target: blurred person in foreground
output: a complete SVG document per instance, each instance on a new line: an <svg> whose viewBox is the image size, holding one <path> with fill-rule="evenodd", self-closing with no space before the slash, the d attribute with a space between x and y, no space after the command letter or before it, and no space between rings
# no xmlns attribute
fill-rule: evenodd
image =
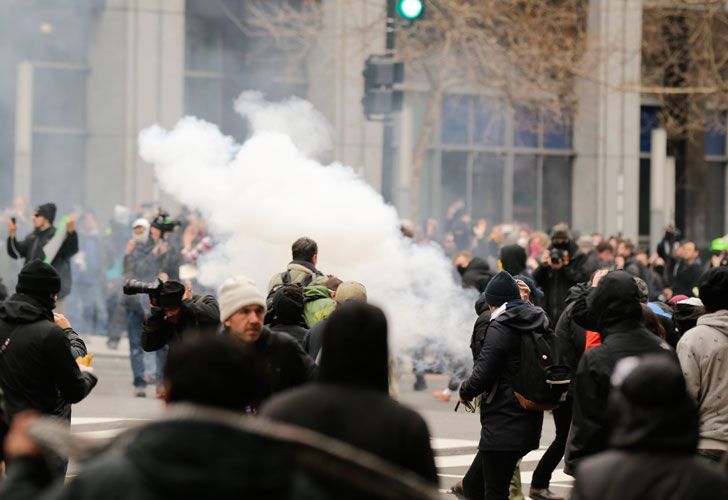
<svg viewBox="0 0 728 500"><path fill-rule="evenodd" d="M698 413L694 403L686 391L686 384L679 367L664 356L649 355L642 358L624 358L617 365L611 379L612 386L609 412L612 430L607 450L583 461L577 470L572 500L635 500L650 499L673 500L700 500L710 498L728 498L728 479L723 471L695 455L698 442Z"/></svg>
<svg viewBox="0 0 728 500"><path fill-rule="evenodd" d="M340 305L325 323L319 378L314 383L279 394L264 404L261 414L270 418L310 429L351 444L418 474L426 481L437 484L438 480L429 440L430 436L425 422L417 413L394 401L388 396L389 384L389 363L387 321L381 309L358 301L350 301ZM366 424L362 424L361 418L366 418Z"/></svg>

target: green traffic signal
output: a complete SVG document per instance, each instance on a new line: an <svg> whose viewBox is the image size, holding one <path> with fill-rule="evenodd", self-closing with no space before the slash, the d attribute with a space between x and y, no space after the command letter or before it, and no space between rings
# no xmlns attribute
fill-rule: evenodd
<svg viewBox="0 0 728 500"><path fill-rule="evenodd" d="M424 7L424 0L398 0L396 7L397 13L403 18L407 20L413 20L419 18L422 14Z"/></svg>

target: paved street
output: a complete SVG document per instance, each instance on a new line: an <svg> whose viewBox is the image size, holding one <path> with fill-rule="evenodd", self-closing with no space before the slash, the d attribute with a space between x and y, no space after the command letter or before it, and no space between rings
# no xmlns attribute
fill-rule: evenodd
<svg viewBox="0 0 728 500"><path fill-rule="evenodd" d="M118 351L111 351L106 348L104 339L100 337L87 338L89 351L95 353L94 365L99 376L99 382L90 397L73 408L73 430L87 437L102 439L109 438L123 429L151 418L162 410L162 404L154 398L153 388L148 388L148 398L132 398L131 375L126 345L122 343ZM433 390L445 387L448 378L438 375L428 376L428 391L416 392L412 390L413 378L406 374L401 381L401 401L419 411L427 421L433 438L442 491L446 491L464 475L475 454L480 428L478 416L462 411L452 412L456 402L445 403L434 399L431 394ZM554 433L552 421L549 414L545 420L542 449L531 452L525 458L520 468L526 493L534 469L545 449L553 438ZM571 480L559 467L554 475L552 489L560 493L568 493ZM77 468L72 464L68 474L74 474ZM442 498L454 498L444 494Z"/></svg>

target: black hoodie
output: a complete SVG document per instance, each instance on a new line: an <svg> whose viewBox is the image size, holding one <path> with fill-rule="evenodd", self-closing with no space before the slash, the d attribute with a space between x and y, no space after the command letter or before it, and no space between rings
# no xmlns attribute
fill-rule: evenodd
<svg viewBox="0 0 728 500"><path fill-rule="evenodd" d="M68 403L77 403L89 393L98 381L94 375L80 372L73 355L82 354L77 344L81 340L71 331L65 331L53 323L52 303L31 295L16 294L0 305L0 386L3 391L8 414L10 418L22 410L33 409L42 413L71 419Z"/></svg>
<svg viewBox="0 0 728 500"><path fill-rule="evenodd" d="M687 394L683 377L680 367L660 357L652 357L643 362L628 375L619 390L613 390L611 404L614 428L610 441L610 450L587 459L578 467L573 500L638 500L650 498L673 500L698 500L706 498L728 498L728 479L704 460L695 456L698 440L698 411Z"/></svg>
<svg viewBox="0 0 728 500"><path fill-rule="evenodd" d="M514 276L522 274L526 271L527 263L527 255L525 249L519 245L514 244L505 246L501 249L499 259L503 270Z"/></svg>
<svg viewBox="0 0 728 500"><path fill-rule="evenodd" d="M464 382L459 390L462 399L469 401L480 395L495 389L492 399L488 404L481 404L480 411L482 428L479 449L483 451L511 451L523 453L538 448L543 419L543 412L524 410L513 395L513 383L520 370L521 350L521 337L524 333L548 328L548 320L543 310L531 304L519 300L508 303L506 310L490 321L482 348L469 379Z"/></svg>
<svg viewBox="0 0 728 500"><path fill-rule="evenodd" d="M264 404L261 414L270 418L310 429L348 443L415 472L427 481L437 484L438 480L426 424L416 412L390 399L388 395L388 368L387 325L383 312L376 307L361 303L351 302L343 304L328 318L324 332L319 381L275 396Z"/></svg>

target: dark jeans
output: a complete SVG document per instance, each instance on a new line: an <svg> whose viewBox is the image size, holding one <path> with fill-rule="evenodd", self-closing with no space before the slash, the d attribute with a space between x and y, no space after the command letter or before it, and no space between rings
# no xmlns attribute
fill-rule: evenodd
<svg viewBox="0 0 728 500"><path fill-rule="evenodd" d="M572 416L572 402L570 398L553 411L556 434L554 440L542 457L533 473L531 488L544 489L549 488L552 474L563 457L567 442Z"/></svg>
<svg viewBox="0 0 728 500"><path fill-rule="evenodd" d="M132 309L127 309L127 327L129 342L131 367L133 376L133 386L139 388L144 388L147 384L144 377L144 353L141 342L142 332L142 324L145 318L143 313Z"/></svg>
<svg viewBox="0 0 728 500"><path fill-rule="evenodd" d="M482 452L478 451L470 467L463 478L462 482L463 486L463 493L465 497L470 500L482 500L484 497L484 481L483 477Z"/></svg>
<svg viewBox="0 0 728 500"><path fill-rule="evenodd" d="M482 457L483 473L485 484L485 500L508 500L510 482L519 459L525 456L526 452L500 451L485 451L481 453Z"/></svg>

